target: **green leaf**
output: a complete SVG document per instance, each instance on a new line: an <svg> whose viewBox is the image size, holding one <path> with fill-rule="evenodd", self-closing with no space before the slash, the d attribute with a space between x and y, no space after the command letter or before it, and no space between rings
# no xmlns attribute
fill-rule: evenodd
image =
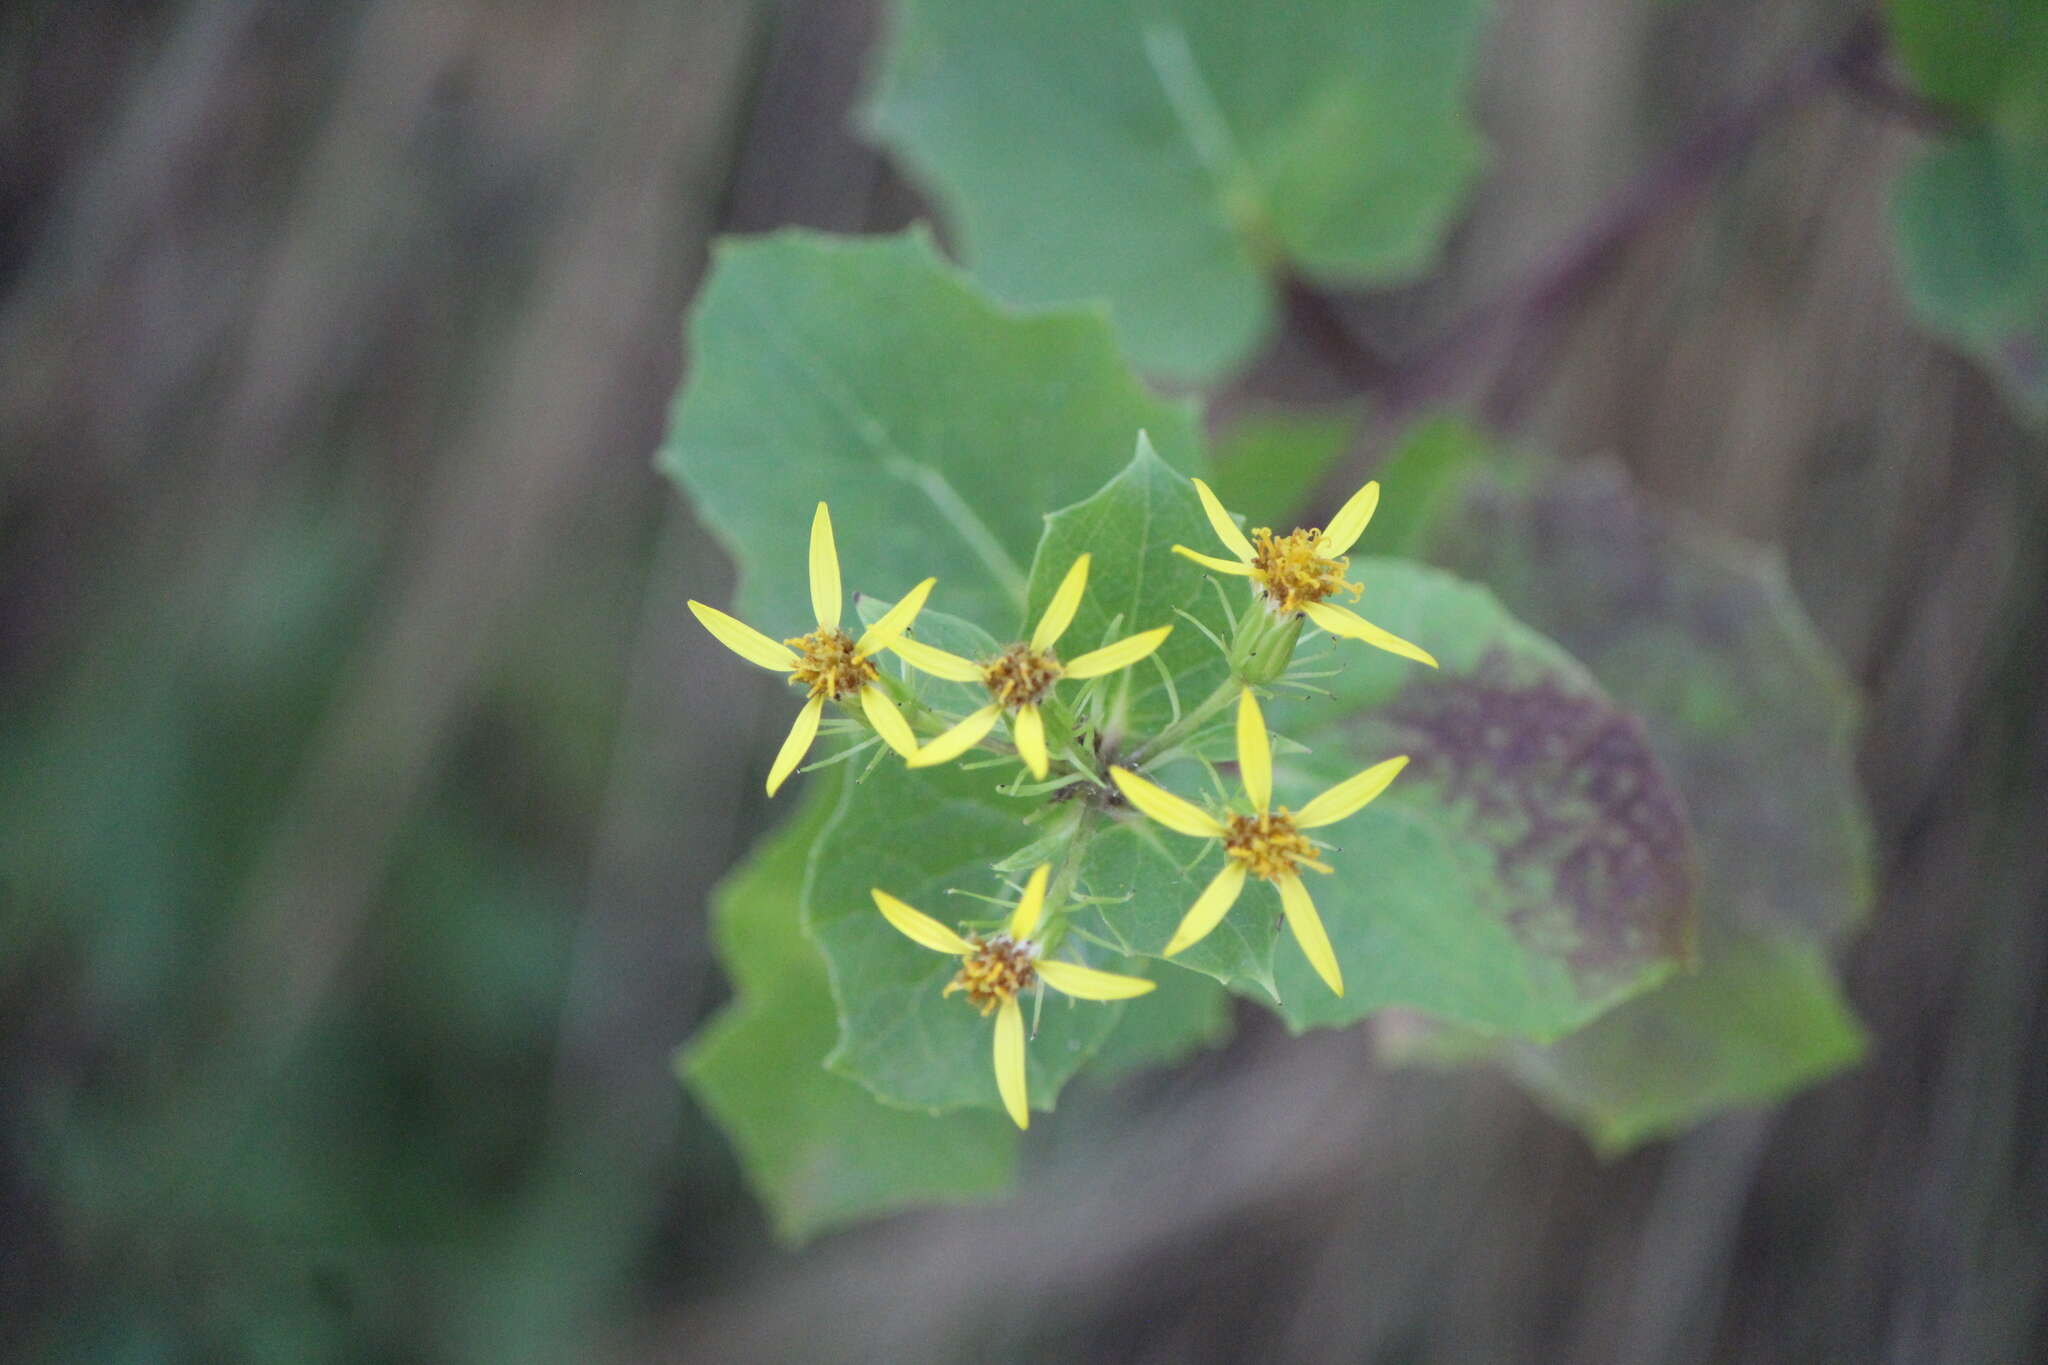
<svg viewBox="0 0 2048 1365"><path fill-rule="evenodd" d="M787 232L721 244L689 329L689 367L659 464L695 499L700 516L729 549L742 572L737 614L773 636L793 635L811 628L805 545L816 501L831 504L845 587L892 600L928 574L940 577L932 606L991 622L1018 615L1044 512L1088 495L1125 464L1135 432L1148 430L1167 462L1192 469L1197 442L1188 408L1154 399L1130 376L1099 313L1080 311L1020 316L997 307L939 259L924 234L850 240Z"/></svg>
<svg viewBox="0 0 2048 1365"><path fill-rule="evenodd" d="M1195 841L1163 830L1134 813L1098 833L1089 845L1083 875L1090 892L1109 902L1095 909L1089 929L1128 955L1158 957L1200 891L1221 868L1223 857L1219 845ZM1278 922L1273 915L1233 913L1203 940L1172 958L1172 964L1210 976L1240 994L1269 1001L1277 997L1273 966Z"/></svg>
<svg viewBox="0 0 2048 1365"><path fill-rule="evenodd" d="M1485 439L1464 423L1450 418L1421 421L1404 433L1397 451L1380 473L1384 493L1370 526L1371 543L1384 555L1408 558L1425 558L1442 522L1454 515L1465 494L1474 465L1489 458L1492 450Z"/></svg>
<svg viewBox="0 0 2048 1365"><path fill-rule="evenodd" d="M1290 942L1276 953L1275 972L1287 1021L1296 1029L1348 1023L1385 1006L1404 1006L1494 1033L1542 1041L1566 1034L1664 978L1691 953L1693 852L1683 809L1636 723L1568 655L1509 616L1492 594L1440 572L1397 561L1353 560L1369 619L1433 651L1443 666L1434 671L1350 641L1337 642L1336 700L1273 705L1268 723L1309 746L1311 753L1276 760L1276 801L1297 808L1311 795L1371 764L1405 753L1411 762L1386 795L1346 821L1317 831L1335 875L1306 874L1345 976L1346 996L1331 995ZM1278 897L1256 882L1232 915L1277 916Z"/></svg>
<svg viewBox="0 0 2048 1365"><path fill-rule="evenodd" d="M731 1137L751 1185L770 1210L780 1237L799 1242L831 1227L907 1205L995 1196L1009 1187L1015 1166L1016 1131L1001 1117L978 1113L931 1117L880 1105L860 1086L824 1071L823 1060L836 1039L837 1024L823 962L799 929L798 906L807 856L837 804L834 782L818 783L791 819L714 893L712 915L720 957L733 977L738 997L678 1055L678 1074Z"/></svg>
<svg viewBox="0 0 2048 1365"><path fill-rule="evenodd" d="M1000 296L1027 303L1107 298L1129 352L1147 369L1187 380L1209 379L1242 363L1260 344L1274 317L1272 277L1288 269L1328 282L1377 285L1423 274L1483 160L1482 144L1464 108L1464 94L1486 8L1482 0L1303 0L1280 13L1230 0L1051 0L1023 5L993 0L900 0L885 68L867 115L874 132L917 171L951 215L967 260Z"/></svg>
<svg viewBox="0 0 2048 1365"><path fill-rule="evenodd" d="M1995 375L2021 409L2036 419L2048 419L2048 0L1888 0L1886 10L1896 50L1917 86L1963 124L1963 134L1926 152L1903 174L1894 195L1893 215L1907 298L1926 327L1969 353Z"/></svg>
<svg viewBox="0 0 2048 1365"><path fill-rule="evenodd" d="M1643 718L1659 759L1680 787L1696 832L1709 905L1754 925L1828 941L1859 925L1872 899L1871 836L1854 769L1859 703L1853 687L1817 637L1775 559L1698 527L1669 524L1642 503L1622 469L1603 462L1506 477L1476 470L1456 517L1437 528L1431 557L1494 587L1519 617L1541 626L1585 664L1617 700Z"/></svg>
<svg viewBox="0 0 2048 1365"><path fill-rule="evenodd" d="M1925 95L1962 113L1986 116L2011 97L2039 99L2048 95L2040 86L2048 80L2048 4L2041 0L1887 0L1884 8L1894 47L1916 85Z"/></svg>
<svg viewBox="0 0 2048 1365"><path fill-rule="evenodd" d="M1440 483L1439 518L1419 535L1434 559L1490 584L1516 612L1573 650L1618 700L1642 717L1659 762L1677 784L1696 833L1702 930L1699 965L1554 1047L1506 1051L1503 1061L1550 1105L1583 1120L1598 1141L1613 1148L1667 1132L1724 1107L1776 1098L1853 1060L1861 1037L1826 966L1825 945L1859 925L1873 897L1872 839L1855 776L1856 693L1818 641L1776 562L1696 527L1670 524L1645 506L1619 469L1603 464L1568 467L1499 459L1481 436L1438 422L1399 452L1384 474L1391 498L1399 497L1419 463Z"/></svg>
<svg viewBox="0 0 2048 1365"><path fill-rule="evenodd" d="M1204 975L1167 966L1155 972L1156 990L1126 1008L1121 1022L1096 1053L1087 1070L1087 1079L1109 1080L1133 1072L1175 1064L1202 1049L1219 1045L1231 1034L1230 995L1221 985Z"/></svg>
<svg viewBox="0 0 2048 1365"><path fill-rule="evenodd" d="M962 997L943 995L961 960L914 944L882 919L869 892L879 887L944 923L989 934L1001 926L1024 878L1007 886L991 868L1037 835L1023 820L1045 804L1001 795L989 773L950 766L914 771L887 760L863 784L849 785L836 817L817 842L803 899L806 928L825 958L841 1023L840 1040L825 1064L889 1103L937 1112L965 1107L999 1108L992 1063L992 1019L980 1016ZM1125 1005L1076 1001L1048 992L1029 1049L1028 1087L1033 1108L1052 1109L1061 1087L1114 1029ZM1126 967L1071 937L1058 955L1113 970ZM997 897L1002 905L971 899L975 895Z"/></svg>
<svg viewBox="0 0 2048 1365"><path fill-rule="evenodd" d="M1240 419L1221 439L1215 461L1218 470L1212 484L1224 506L1243 516L1246 524L1283 530L1298 524L1298 516L1330 467L1346 453L1357 433L1358 419L1350 412L1301 413L1271 412Z"/></svg>
<svg viewBox="0 0 2048 1365"><path fill-rule="evenodd" d="M976 662L994 659L1003 648L991 635L975 623L927 608L920 612L907 635L931 646ZM990 695L980 683L959 683L937 678L912 667L891 653L880 656L887 670L902 681L913 696L932 709L958 716L987 704ZM883 599L861 596L856 605L864 625L871 625L894 604Z"/></svg>
<svg viewBox="0 0 2048 1365"><path fill-rule="evenodd" d="M1587 1028L1546 1048L1518 1047L1509 1064L1544 1101L1586 1129L1598 1147L1611 1154L1682 1130L1724 1110L1785 1095L1852 1065L1865 1051L1864 1031L1841 993L1825 953L1817 947L1727 923L1703 931L1703 970L1676 977L1649 995L1626 1003Z"/></svg>
<svg viewBox="0 0 2048 1365"><path fill-rule="evenodd" d="M1893 212L1907 296L1916 314L1931 329L1968 352L2000 379L2018 406L2036 418L2048 418L2048 138L2022 139L1987 131L1931 149L1907 170L1896 191Z"/></svg>
<svg viewBox="0 0 2048 1365"><path fill-rule="evenodd" d="M1035 623L1076 559L1084 552L1092 556L1088 588L1057 652L1068 659L1127 636L1168 624L1175 629L1150 660L1106 677L1098 684L1108 698L1107 747L1114 748L1125 735L1148 733L1166 725L1173 711L1160 668L1170 674L1182 705L1195 705L1225 677L1227 663L1217 646L1176 610L1186 611L1219 637L1230 627L1222 599L1207 586L1208 572L1170 549L1176 543L1210 552L1214 539L1190 480L1164 463L1141 434L1132 462L1115 478L1088 498L1049 516L1032 566L1025 621ZM1062 682L1055 696L1071 698L1082 684Z"/></svg>

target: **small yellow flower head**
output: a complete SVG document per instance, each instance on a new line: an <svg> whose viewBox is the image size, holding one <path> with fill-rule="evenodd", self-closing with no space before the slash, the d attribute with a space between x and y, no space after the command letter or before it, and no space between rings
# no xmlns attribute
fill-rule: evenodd
<svg viewBox="0 0 2048 1365"><path fill-rule="evenodd" d="M965 991L969 1002L985 1017L999 1005L1012 1000L1037 981L1035 964L1037 946L1029 941L1016 941L1006 933L998 933L990 938L969 934L966 940L975 950L963 959L962 966L942 994Z"/></svg>
<svg viewBox="0 0 2048 1365"><path fill-rule="evenodd" d="M1344 994L1341 970L1299 869L1308 868L1327 874L1333 870L1316 858L1320 847L1302 831L1329 825L1350 816L1381 794L1407 764L1406 756L1383 761L1326 790L1295 812L1271 806L1272 770L1270 739L1253 693L1247 688L1240 696L1236 735L1241 779L1253 810L1220 818L1121 767L1111 768L1111 777L1130 804L1156 822L1180 834L1219 840L1226 854L1224 865L1187 912L1163 952L1169 957L1206 938L1236 902L1249 875L1272 883L1279 893L1286 922L1310 964L1335 994Z"/></svg>
<svg viewBox="0 0 2048 1365"><path fill-rule="evenodd" d="M869 724L890 747L907 758L917 750L913 730L882 686L872 656L892 643L912 623L936 581L929 578L917 585L856 639L840 628L842 597L839 564L827 505L818 503L812 524L809 551L810 592L818 626L812 632L779 642L722 611L691 600L688 607L713 636L747 661L789 675L791 682L809 694L770 770L765 789L771 798L806 755L816 735L825 703L858 698Z"/></svg>
<svg viewBox="0 0 2048 1365"><path fill-rule="evenodd" d="M1362 594L1362 585L1346 581L1345 574L1349 561L1346 557L1326 555L1318 545L1322 533L1313 528L1297 529L1277 539L1269 528L1259 527L1253 531L1253 556L1250 575L1276 614L1294 614L1343 591L1355 599Z"/></svg>
<svg viewBox="0 0 2048 1365"><path fill-rule="evenodd" d="M891 926L924 948L961 957L962 965L942 994L961 991L983 1016L996 1012L993 1063L998 1092L1007 1111L1020 1129L1028 1127L1026 1036L1018 994L1040 982L1074 998L1102 1001L1130 999L1154 990L1153 981L1104 971L1069 962L1042 960L1042 946L1033 938L1043 911L1050 864L1035 868L1004 930L992 936L964 936L878 888L870 890L875 905Z"/></svg>
<svg viewBox="0 0 2048 1365"><path fill-rule="evenodd" d="M994 659L981 664L904 637L889 646L907 663L921 671L951 681L983 684L991 699L988 705L970 714L917 751L908 761L910 767L933 766L960 756L979 743L1007 711L1012 738L1028 769L1041 780L1047 776L1050 760L1041 705L1061 678L1089 679L1132 666L1154 652L1173 630L1170 625L1142 632L1062 663L1053 649L1076 615L1085 591L1091 557L1085 553L1076 558L1027 641L1011 645Z"/></svg>
<svg viewBox="0 0 2048 1365"><path fill-rule="evenodd" d="M1438 663L1426 650L1327 600L1341 593L1357 598L1363 587L1346 579L1346 553L1364 531L1376 509L1380 490L1376 481L1367 483L1343 506L1327 528L1300 528L1277 538L1268 528L1257 528L1249 541L1208 485L1196 478L1194 485L1213 530L1234 558L1222 559L1175 544L1174 551L1218 573L1248 577L1269 608L1279 616L1301 615L1333 636L1355 639L1434 668Z"/></svg>

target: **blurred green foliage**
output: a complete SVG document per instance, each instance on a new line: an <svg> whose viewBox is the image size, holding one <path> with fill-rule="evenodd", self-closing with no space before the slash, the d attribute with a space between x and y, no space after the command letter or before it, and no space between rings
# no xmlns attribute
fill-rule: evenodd
<svg viewBox="0 0 2048 1365"><path fill-rule="evenodd" d="M1920 89L1952 123L1943 137L1903 174L1893 209L1908 298L1927 325L1969 351L2004 383L2016 402L2037 420L2048 419L2048 3L2043 0L1889 0L1887 13L1901 59Z"/></svg>

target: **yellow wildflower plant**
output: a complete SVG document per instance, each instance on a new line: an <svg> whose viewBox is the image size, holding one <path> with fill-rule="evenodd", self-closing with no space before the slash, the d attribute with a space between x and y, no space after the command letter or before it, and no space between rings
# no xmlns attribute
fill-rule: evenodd
<svg viewBox="0 0 2048 1365"><path fill-rule="evenodd" d="M1026 1032L1018 995L1040 982L1076 999L1114 1001L1138 997L1155 989L1154 981L1105 971L1070 962L1043 960L1043 946L1033 938L1042 916L1050 864L1040 864L1031 875L1004 929L992 936L962 935L878 888L870 889L874 902L889 924L921 947L962 958L962 966L942 994L962 992L984 1017L995 1012L993 1063L998 1092L1007 1111L1020 1130L1029 1126L1026 1068Z"/></svg>
<svg viewBox="0 0 2048 1365"><path fill-rule="evenodd" d="M1072 622L1085 592L1091 556L1084 553L1075 560L1038 621L1028 642L1011 645L992 660L979 663L908 638L896 638L889 647L908 664L928 674L951 681L983 684L992 700L920 748L908 761L910 767L934 766L960 756L981 742L1006 710L1010 712L1010 732L1020 755L1033 776L1043 781L1050 769L1042 705L1060 678L1090 679L1132 666L1152 654L1171 633L1172 625L1141 632L1062 663L1053 648Z"/></svg>
<svg viewBox="0 0 2048 1365"><path fill-rule="evenodd" d="M1212 529L1234 558L1222 559L1176 544L1172 550L1216 572L1250 578L1275 615L1301 615L1331 635L1361 641L1401 657L1437 668L1437 661L1427 651L1329 600L1340 593L1359 598L1363 586L1346 579L1347 552L1366 528L1379 502L1378 481L1368 482L1346 502L1326 528L1298 528L1281 537L1261 526L1248 539L1204 480L1194 478L1193 483Z"/></svg>
<svg viewBox="0 0 2048 1365"><path fill-rule="evenodd" d="M1295 812L1271 806L1272 770L1270 739L1253 692L1248 688L1241 693L1236 728L1239 774L1253 811L1217 816L1121 767L1111 767L1110 775L1131 806L1176 833L1222 841L1226 864L1194 901L1163 952L1170 957L1206 938L1238 899L1248 875L1273 883L1279 893L1285 920L1311 966L1336 995L1345 990L1335 955L1299 869L1306 867L1328 874L1332 869L1316 859L1321 847L1303 832L1347 819L1381 794L1407 764L1406 756L1385 760L1324 791Z"/></svg>
<svg viewBox="0 0 2048 1365"><path fill-rule="evenodd" d="M790 675L791 684L807 688L808 696L768 773L765 790L771 798L805 757L817 734L826 701L850 702L856 696L867 721L886 744L907 759L918 750L913 730L882 686L873 656L894 642L920 611L936 580L927 577L856 638L841 628L842 593L839 563L827 504L820 501L814 514L809 545L809 581L817 629L780 642L716 609L690 599L688 607L711 634L740 657L766 668Z"/></svg>

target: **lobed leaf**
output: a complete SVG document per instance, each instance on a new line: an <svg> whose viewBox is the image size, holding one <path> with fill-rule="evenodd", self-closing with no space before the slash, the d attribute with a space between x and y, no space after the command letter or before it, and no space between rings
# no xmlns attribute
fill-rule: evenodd
<svg viewBox="0 0 2048 1365"><path fill-rule="evenodd" d="M1169 550L1174 543L1206 548L1214 539L1189 479L1162 461L1142 432L1135 455L1123 471L1092 495L1047 517L1030 575L1025 621L1036 621L1071 565L1083 552L1093 557L1087 590L1057 652L1067 659L1119 639L1166 624L1175 628L1153 657L1171 674L1182 705L1194 705L1223 679L1226 669L1222 653L1178 611L1188 612L1215 634L1226 637L1230 625L1218 596L1206 586L1207 572ZM1158 664L1143 661L1102 681L1111 702L1109 743L1162 728L1173 714ZM1079 684L1061 683L1060 695L1073 697Z"/></svg>
<svg viewBox="0 0 2048 1365"><path fill-rule="evenodd" d="M874 907L869 890L877 886L949 926L990 935L1001 928L1024 880L1021 874L1007 882L991 869L1038 835L1023 819L1043 803L1002 795L990 774L950 766L912 771L887 760L861 784L850 784L831 823L817 840L803 898L805 926L825 959L841 1031L826 1066L891 1104L934 1111L1000 1107L991 1062L993 1018L984 1018L960 996L943 994L961 960L917 946L890 927ZM1081 1002L1047 991L1042 1007L1027 997L1022 1003L1038 1024L1027 1051L1031 1107L1052 1109L1060 1089L1116 1027L1126 1004ZM1070 937L1059 955L1111 970L1126 970L1125 964ZM1001 906L958 892L997 897Z"/></svg>
<svg viewBox="0 0 2048 1365"><path fill-rule="evenodd" d="M1210 379L1245 362L1272 326L1274 277L1290 269L1330 283L1371 284L1410 279L1426 270L1482 162L1482 147L1463 102L1486 6L1482 0L1301 0L1283 14L1230 0L1039 0L900 0L881 78L867 114L874 133L913 167L948 211L968 262L995 293L1024 304L1107 298L1123 343L1143 368L1185 380Z"/></svg>
<svg viewBox="0 0 2048 1365"><path fill-rule="evenodd" d="M1435 571L1398 561L1353 560L1352 576L1367 587L1361 609L1375 621L1432 649L1443 664L1439 671L1342 643L1336 700L1271 707L1276 726L1309 747L1276 773L1277 799L1291 808L1367 766L1404 753L1411 763L1384 796L1341 823L1317 831L1335 875L1305 877L1332 940L1348 991L1341 999L1324 989L1291 946L1275 954L1283 1014L1294 1028L1344 1024L1387 1006L1405 1006L1491 1032L1528 1039L1559 1038L1661 980L1690 957L1694 890L1692 846L1683 807L1638 724L1568 655L1512 618L1489 592ZM1257 883L1246 892L1254 913L1277 913L1277 896Z"/></svg>
<svg viewBox="0 0 2048 1365"><path fill-rule="evenodd" d="M1087 496L1125 465L1134 432L1147 429L1167 462L1192 468L1197 444L1189 409L1154 398L1129 373L1100 314L1084 311L1018 315L994 304L939 258L925 234L845 240L792 231L720 244L688 329L689 368L658 463L688 494L741 569L737 615L773 635L798 634L813 622L805 564L806 534L819 499L832 506L844 582L852 589L893 601L926 575L938 575L933 606L990 622L1019 613L1045 512Z"/></svg>
<svg viewBox="0 0 2048 1365"><path fill-rule="evenodd" d="M1614 1149L1681 1127L1723 1107L1775 1098L1851 1062L1861 1049L1861 1033L1828 967L1825 948L1862 922L1873 894L1872 839L1854 771L1858 704L1854 691L1820 643L1775 562L1696 527L1673 525L1644 504L1621 471L1605 463L1571 467L1498 461L1484 439L1453 423L1433 423L1414 432L1383 476L1392 487L1424 482L1439 491L1413 537L1417 549L1492 586L1512 608L1568 646L1643 723L1660 765L1676 783L1696 832L1702 926L1699 965L1551 1047L1506 1049L1501 1060L1550 1105L1581 1120L1600 1143Z"/></svg>
<svg viewBox="0 0 2048 1365"><path fill-rule="evenodd" d="M1903 174L1893 198L1893 218L1907 297L1915 313L1932 330L1969 353L1995 375L2021 409L2035 419L2048 419L2048 126L2031 140L1985 131L1930 149ZM2048 87L2048 69L2040 77Z"/></svg>
<svg viewBox="0 0 2048 1365"><path fill-rule="evenodd" d="M677 1073L733 1141L749 1182L771 1213L779 1236L799 1243L831 1227L908 1205L989 1197L1009 1187L1015 1167L1016 1131L1001 1117L973 1112L935 1117L883 1106L861 1087L823 1069L838 1029L823 961L800 931L798 901L810 848L835 808L838 795L822 782L784 825L714 892L711 914L720 957L734 981L737 997L678 1054Z"/></svg>

